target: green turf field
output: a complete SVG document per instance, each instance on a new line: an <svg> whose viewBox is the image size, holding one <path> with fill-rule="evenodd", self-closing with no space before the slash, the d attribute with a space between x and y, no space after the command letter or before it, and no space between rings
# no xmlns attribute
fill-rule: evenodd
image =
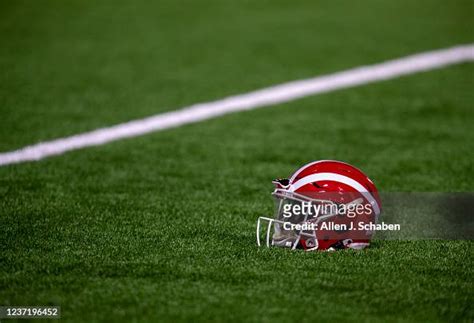
<svg viewBox="0 0 474 323"><path fill-rule="evenodd" d="M61 305L63 319L74 321L252 321L256 322L341 321L469 321L474 320L474 258L472 241L377 241L363 252L309 253L255 247L255 222L258 216L272 213L271 179L287 176L306 162L321 159L339 159L358 166L373 178L380 191L474 192L474 64L463 64L425 73L308 98L269 108L232 115L30 163L0 167L0 305ZM40 141L69 135L278 83L323 74L419 52L474 42L473 1L197 1L0 1L0 151L7 151Z"/></svg>

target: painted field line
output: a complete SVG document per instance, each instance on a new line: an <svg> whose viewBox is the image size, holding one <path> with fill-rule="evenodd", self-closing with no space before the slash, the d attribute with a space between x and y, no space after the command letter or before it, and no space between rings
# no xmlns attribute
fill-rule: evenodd
<svg viewBox="0 0 474 323"><path fill-rule="evenodd" d="M227 97L220 100L204 103L195 104L178 110L159 114L142 119L136 120L67 137L39 143L10 152L0 153L0 165L5 165L29 161L39 160L50 156L62 154L66 152L92 146L102 145L114 141L202 121L231 113L269 106L317 94L330 92L335 90L357 86L439 68L449 65L472 61L474 61L474 44L467 44L454 47L421 53L372 65L364 66L313 78L289 82L238 95Z"/></svg>

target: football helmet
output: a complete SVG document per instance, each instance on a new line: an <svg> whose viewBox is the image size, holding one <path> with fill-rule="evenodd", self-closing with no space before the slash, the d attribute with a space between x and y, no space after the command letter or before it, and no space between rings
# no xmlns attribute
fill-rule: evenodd
<svg viewBox="0 0 474 323"><path fill-rule="evenodd" d="M275 188L272 194L275 199L276 204L274 217L259 217L257 223L257 245L261 246L261 229L264 225L265 246L287 247L293 249L303 249L307 251L317 250L356 249L362 249L368 246L373 234L365 224L369 223L375 224L381 212L381 201L376 186L362 171L353 166L343 162L331 160L323 160L309 163L300 168L288 179L278 179L273 181Z"/></svg>

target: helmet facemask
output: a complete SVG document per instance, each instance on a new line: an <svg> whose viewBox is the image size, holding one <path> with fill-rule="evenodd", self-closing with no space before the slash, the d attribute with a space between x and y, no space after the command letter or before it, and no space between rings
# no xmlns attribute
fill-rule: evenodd
<svg viewBox="0 0 474 323"><path fill-rule="evenodd" d="M325 200L313 199L303 195L294 192L290 192L285 189L276 189L272 194L275 200L275 213L273 218L265 217L259 217L257 224L257 245L261 246L260 235L261 227L264 221L268 221L265 234L265 243L267 247L273 246L291 248L291 249L302 248L309 250L313 250L318 248L318 239L316 233L313 227L322 221L334 216L336 214L321 214L316 216L310 212L304 212L303 204L309 205L326 204L335 204L331 200ZM299 214L295 214L290 211L296 206L303 211Z"/></svg>

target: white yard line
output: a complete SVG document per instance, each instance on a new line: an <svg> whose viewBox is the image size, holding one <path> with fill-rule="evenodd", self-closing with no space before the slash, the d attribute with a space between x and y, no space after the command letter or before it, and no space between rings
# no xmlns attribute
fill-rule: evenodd
<svg viewBox="0 0 474 323"><path fill-rule="evenodd" d="M359 67L340 72L303 80L289 82L243 94L227 97L220 100L192 105L178 110L159 114L142 119L136 120L67 137L39 143L10 152L0 153L0 165L5 165L29 161L39 160L50 156L62 154L66 152L92 146L102 145L113 141L142 135L153 132L202 121L231 113L264 107L290 101L309 96L384 80L392 79L397 77L440 68L444 66L466 62L474 61L474 44L459 46L417 54L372 65Z"/></svg>

